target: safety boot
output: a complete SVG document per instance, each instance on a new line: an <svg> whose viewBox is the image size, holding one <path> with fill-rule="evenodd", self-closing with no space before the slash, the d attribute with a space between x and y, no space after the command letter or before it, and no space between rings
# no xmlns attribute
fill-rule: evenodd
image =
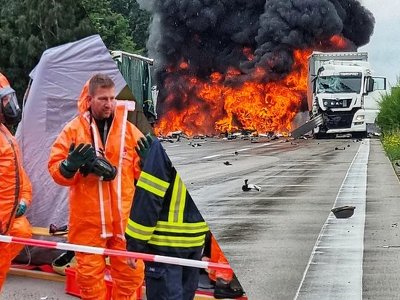
<svg viewBox="0 0 400 300"><path fill-rule="evenodd" d="M217 278L214 290L214 298L219 299L227 299L225 298L232 299L238 298L242 296L243 296L244 292L240 285L241 284L235 284L233 279L230 283L220 278Z"/></svg>

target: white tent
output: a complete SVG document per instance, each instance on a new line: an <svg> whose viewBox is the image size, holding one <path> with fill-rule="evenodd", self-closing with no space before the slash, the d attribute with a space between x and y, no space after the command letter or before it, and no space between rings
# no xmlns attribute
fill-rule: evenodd
<svg viewBox="0 0 400 300"><path fill-rule="evenodd" d="M84 84L94 73L106 73L115 81L117 94L125 87L126 83L99 35L94 35L75 42L70 43L46 50L43 54L38 64L30 74L31 80L30 88L25 101L22 120L19 125L16 136L20 144L23 155L23 163L32 183L33 191L32 204L29 208L27 215L33 226L48 227L52 223L59 226L68 224L68 189L57 185L50 176L47 166L51 145L65 124L77 114L77 100ZM38 259L37 264L49 261ZM35 264L35 254L32 260Z"/></svg>

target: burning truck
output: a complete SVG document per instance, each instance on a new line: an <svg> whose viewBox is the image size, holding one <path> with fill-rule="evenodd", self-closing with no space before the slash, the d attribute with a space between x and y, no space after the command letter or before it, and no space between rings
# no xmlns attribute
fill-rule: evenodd
<svg viewBox="0 0 400 300"><path fill-rule="evenodd" d="M374 18L371 12L364 7L356 0L255 0L251 1L237 0L222 1L199 0L173 0L169 1L155 0L137 0L141 7L153 13L149 39L147 44L148 56L154 58L154 76L160 91L158 98L158 122L155 129L157 134L180 130L188 135L205 134L215 134L245 130L261 132L291 132L293 120L298 112L307 111L307 97L308 57L315 51L333 52L354 51L359 47L368 43L374 28Z"/></svg>

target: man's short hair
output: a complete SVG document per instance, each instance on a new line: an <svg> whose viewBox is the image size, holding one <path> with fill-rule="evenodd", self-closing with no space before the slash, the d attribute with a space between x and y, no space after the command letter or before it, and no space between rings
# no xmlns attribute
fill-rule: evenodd
<svg viewBox="0 0 400 300"><path fill-rule="evenodd" d="M111 88L115 87L115 83L113 81L108 75L99 73L100 74L95 74L89 81L89 95L93 96L98 87L105 88Z"/></svg>

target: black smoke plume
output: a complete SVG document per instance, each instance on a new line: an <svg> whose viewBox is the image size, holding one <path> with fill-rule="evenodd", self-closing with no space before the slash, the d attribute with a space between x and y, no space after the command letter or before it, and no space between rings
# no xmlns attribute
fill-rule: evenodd
<svg viewBox="0 0 400 300"><path fill-rule="evenodd" d="M329 40L332 36L339 35L348 41L349 50L354 50L368 42L373 31L375 21L373 15L356 0L185 0L137 0L141 7L150 11L154 15L150 30L150 37L147 44L149 56L155 59L155 73L158 85L162 88L167 79L177 83L174 87L175 91L185 89L184 84L181 79L182 75L192 75L207 81L210 74L217 71L225 75L231 68L240 71L240 75L235 77L235 80L225 78L225 84L237 84L247 80L266 82L281 79L291 71L294 62L293 53L294 49L315 49L336 50L330 47ZM166 95L161 92L159 101L161 105ZM178 68L182 62L188 63L184 68ZM254 71L262 69L262 75ZM248 53L252 54L250 59Z"/></svg>

